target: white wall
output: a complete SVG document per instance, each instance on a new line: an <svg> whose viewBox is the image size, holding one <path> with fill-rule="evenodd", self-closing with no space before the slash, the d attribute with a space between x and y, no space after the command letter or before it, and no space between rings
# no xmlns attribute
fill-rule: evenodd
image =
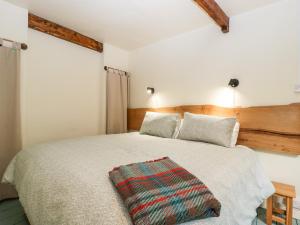
<svg viewBox="0 0 300 225"><path fill-rule="evenodd" d="M37 31L28 29L28 43L29 47L27 51L22 51L22 69L23 73L22 78L22 111L24 145L26 146L46 141L67 138L90 135L95 135L101 133L101 128L100 117L102 108L101 101L101 78L103 71L103 54L73 44Z"/></svg>
<svg viewBox="0 0 300 225"><path fill-rule="evenodd" d="M129 58L129 52L127 51L114 46L107 43L104 43L104 65L126 71L128 70Z"/></svg>
<svg viewBox="0 0 300 225"><path fill-rule="evenodd" d="M27 42L27 26L28 22L27 18L28 12L26 9L21 8L2 0L0 0L0 38L3 38L12 40L18 42Z"/></svg>
<svg viewBox="0 0 300 225"><path fill-rule="evenodd" d="M186 104L204 104L208 103L226 106L233 106L232 92L226 87L230 78L237 77L241 83L237 90L236 106L247 106L281 104L287 104L300 101L300 94L294 93L294 87L297 82L299 66L299 43L300 37L298 32L300 15L297 11L297 0L283 0L278 3L231 18L231 31L227 34L221 33L215 24L202 29L180 35L133 51L130 55L131 89L131 107L151 107L170 106ZM296 185L298 196L300 196L300 157L295 157L266 153L259 153L264 166L272 179ZM156 90L156 95L149 97L146 93L146 86L153 86Z"/></svg>
<svg viewBox="0 0 300 225"><path fill-rule="evenodd" d="M105 73L103 69L105 60L105 65L128 71L128 52L108 44L104 45L104 53L100 54L96 52L30 29L28 29L28 10L21 8L2 0L0 0L0 38L5 38L20 42L28 43L29 48L25 51L21 51L22 107L22 117L23 141L25 147L41 142L72 137L100 134L105 133L106 100L105 98L106 86Z"/></svg>
<svg viewBox="0 0 300 225"><path fill-rule="evenodd" d="M221 33L218 27L214 25L188 33L183 34L137 50L130 55L130 70L132 74L132 92L131 107L143 107L147 101L148 106L211 103L228 105L228 100L221 97L230 77L240 78L241 84L237 98L237 105L256 105L283 104L300 101L300 96L293 91L298 78L298 58L299 52L297 48L299 40L297 32L299 16L296 20L296 0L284 0L279 3L238 16L231 19L231 31L227 34ZM144 88L149 85L154 86L158 92L160 97L154 105L152 101L149 101Z"/></svg>

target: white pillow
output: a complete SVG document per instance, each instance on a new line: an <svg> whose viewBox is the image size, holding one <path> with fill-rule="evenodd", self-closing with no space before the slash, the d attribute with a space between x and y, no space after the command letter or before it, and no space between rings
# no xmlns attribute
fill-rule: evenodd
<svg viewBox="0 0 300 225"><path fill-rule="evenodd" d="M143 123L140 130L140 134L146 134L154 136L162 137L167 138L173 138L176 128L179 124L180 120L179 114L175 113L162 113L150 112L146 112Z"/></svg>
<svg viewBox="0 0 300 225"><path fill-rule="evenodd" d="M238 122L236 122L236 123L233 130L231 142L230 147L233 148L235 147L238 139L239 131L240 127L240 123Z"/></svg>
<svg viewBox="0 0 300 225"><path fill-rule="evenodd" d="M200 141L220 145L226 147L232 147L232 137L234 128L236 124L236 118L232 118L220 117L204 115L188 113L184 113L184 120L178 136L179 139L187 140Z"/></svg>
<svg viewBox="0 0 300 225"><path fill-rule="evenodd" d="M173 137L175 139L177 139L181 128L183 123L183 119L180 119L176 127Z"/></svg>

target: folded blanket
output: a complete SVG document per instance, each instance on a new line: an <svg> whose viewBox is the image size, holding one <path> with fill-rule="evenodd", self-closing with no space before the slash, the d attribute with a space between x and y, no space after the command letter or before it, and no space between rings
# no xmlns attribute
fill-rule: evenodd
<svg viewBox="0 0 300 225"><path fill-rule="evenodd" d="M183 168L178 165L167 157L158 160L132 164L115 168L109 172L109 176L124 202L135 225L170 225L183 223L192 220L213 217L218 217L220 214L221 205L206 186L200 180Z"/></svg>

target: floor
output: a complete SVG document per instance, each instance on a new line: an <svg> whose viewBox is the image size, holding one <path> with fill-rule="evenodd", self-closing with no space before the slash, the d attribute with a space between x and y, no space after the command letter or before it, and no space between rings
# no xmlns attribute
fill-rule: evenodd
<svg viewBox="0 0 300 225"><path fill-rule="evenodd" d="M17 200L9 200L0 203L0 225L29 225L22 207L19 201ZM253 221L252 225L265 225L265 210L260 208L258 210L258 218L257 218ZM292 225L300 225L300 221L294 220Z"/></svg>
<svg viewBox="0 0 300 225"><path fill-rule="evenodd" d="M8 200L0 203L0 225L29 225L28 221L27 220L23 209L19 201L17 200Z"/></svg>

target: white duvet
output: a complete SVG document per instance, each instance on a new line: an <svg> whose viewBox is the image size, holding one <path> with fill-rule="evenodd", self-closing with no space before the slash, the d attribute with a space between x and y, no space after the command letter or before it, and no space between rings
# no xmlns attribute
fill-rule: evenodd
<svg viewBox="0 0 300 225"><path fill-rule="evenodd" d="M274 192L271 182L265 175L255 152L245 147L239 147L231 149L209 144L171 139L166 139L133 133L127 134L90 137L44 144L21 151L10 164L4 176L3 181L11 183L15 185L22 203L31 225L126 225L131 224L131 220L118 195L111 183L108 176L108 171L119 165L150 160L168 156L173 160L195 175L208 186L215 196L222 203L221 215L217 218L210 218L186 223L193 225L250 225L256 214L256 208L268 197Z"/></svg>

